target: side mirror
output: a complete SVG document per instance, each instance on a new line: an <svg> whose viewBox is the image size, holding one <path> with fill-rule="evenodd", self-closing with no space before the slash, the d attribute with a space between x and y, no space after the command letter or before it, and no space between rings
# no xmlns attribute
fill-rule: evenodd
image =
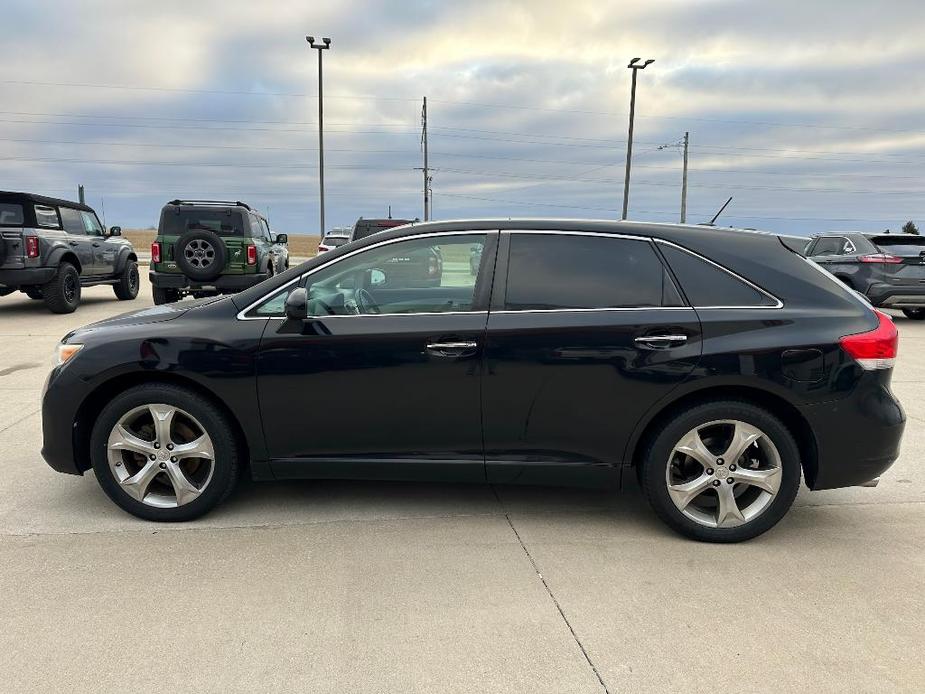
<svg viewBox="0 0 925 694"><path fill-rule="evenodd" d="M275 242L281 244L288 244L288 235L285 233L280 233L276 235Z"/></svg>
<svg viewBox="0 0 925 694"><path fill-rule="evenodd" d="M121 227L119 226L113 226L109 228L109 236L121 236L122 232Z"/></svg>
<svg viewBox="0 0 925 694"><path fill-rule="evenodd" d="M301 287L290 292L285 302L285 314L288 319L299 320L305 320L308 316L308 295L306 289Z"/></svg>

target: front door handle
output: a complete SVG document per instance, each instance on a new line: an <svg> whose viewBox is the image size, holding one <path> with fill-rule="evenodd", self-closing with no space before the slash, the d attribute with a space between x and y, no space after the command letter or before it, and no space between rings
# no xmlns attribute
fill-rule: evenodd
<svg viewBox="0 0 925 694"><path fill-rule="evenodd" d="M635 343L647 347L665 348L677 344L684 344L687 340L687 335L652 335L642 336L635 338Z"/></svg>
<svg viewBox="0 0 925 694"><path fill-rule="evenodd" d="M437 356L454 357L468 356L475 353L479 343L473 341L449 341L445 342L429 342L426 346L427 351Z"/></svg>
<svg viewBox="0 0 925 694"><path fill-rule="evenodd" d="M95 241L92 245L97 248L100 247L100 243L96 242Z"/></svg>
<svg viewBox="0 0 925 694"><path fill-rule="evenodd" d="M73 247L75 247L79 245L79 242L75 241L69 241L68 244Z"/></svg>

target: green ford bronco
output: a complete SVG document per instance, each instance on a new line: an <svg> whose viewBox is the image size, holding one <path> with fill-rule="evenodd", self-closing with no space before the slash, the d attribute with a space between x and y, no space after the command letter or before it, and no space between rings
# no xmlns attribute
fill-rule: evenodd
<svg viewBox="0 0 925 694"><path fill-rule="evenodd" d="M289 267L287 234L272 234L266 219L245 203L237 201L173 200L165 205L161 212L156 240L152 244L149 276L153 289L154 304L163 304L176 301L187 295L198 297L237 292L252 286Z"/></svg>

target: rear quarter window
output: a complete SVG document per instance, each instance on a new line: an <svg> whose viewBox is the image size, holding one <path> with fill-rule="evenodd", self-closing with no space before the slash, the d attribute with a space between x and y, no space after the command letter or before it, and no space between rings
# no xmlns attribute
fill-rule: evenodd
<svg viewBox="0 0 925 694"><path fill-rule="evenodd" d="M35 205L34 209L35 211L37 225L40 227L51 228L60 228L60 223L57 208L49 206L39 205Z"/></svg>
<svg viewBox="0 0 925 694"><path fill-rule="evenodd" d="M22 205L13 203L0 203L0 226L22 226L24 223L24 213Z"/></svg>
<svg viewBox="0 0 925 694"><path fill-rule="evenodd" d="M772 307L777 305L777 301L726 270L700 257L672 245L660 243L659 246L692 306L697 307Z"/></svg>

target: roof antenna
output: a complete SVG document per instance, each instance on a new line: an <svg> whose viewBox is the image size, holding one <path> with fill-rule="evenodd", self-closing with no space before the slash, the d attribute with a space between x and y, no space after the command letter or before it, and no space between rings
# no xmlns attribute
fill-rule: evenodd
<svg viewBox="0 0 925 694"><path fill-rule="evenodd" d="M720 215L725 209L733 199L733 196L730 196L710 221L707 225L709 226L713 226Z"/></svg>

